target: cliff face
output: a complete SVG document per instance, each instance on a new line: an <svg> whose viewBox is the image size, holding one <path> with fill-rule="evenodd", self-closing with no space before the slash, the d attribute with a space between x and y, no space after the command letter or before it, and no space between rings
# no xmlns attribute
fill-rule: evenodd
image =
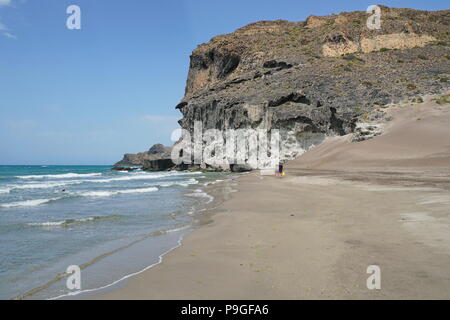
<svg viewBox="0 0 450 320"><path fill-rule="evenodd" d="M352 12L322 17L311 16L304 22L264 21L250 24L230 34L218 36L194 50L191 56L185 96L177 107L184 116L179 122L182 128L193 132L195 121L202 121L203 130L214 128L220 130L249 128L280 129L282 143L281 152L283 159L291 159L324 139L325 135L343 135L354 131L358 123L374 113L383 118L382 106L414 98L420 95L438 93L448 89L450 66L450 10L431 12L407 9L395 9L381 6L381 30L371 30L365 25L369 15L365 12Z"/></svg>
<svg viewBox="0 0 450 320"><path fill-rule="evenodd" d="M167 147L161 144L154 144L148 151L135 154L125 154L122 160L118 162L113 166L117 167L140 166L144 166L145 161L150 161L162 159L170 159L171 151L172 147Z"/></svg>

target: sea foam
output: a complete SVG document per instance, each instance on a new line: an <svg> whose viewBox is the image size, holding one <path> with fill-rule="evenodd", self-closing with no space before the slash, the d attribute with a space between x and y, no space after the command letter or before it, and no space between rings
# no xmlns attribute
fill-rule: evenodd
<svg viewBox="0 0 450 320"><path fill-rule="evenodd" d="M201 189L197 189L193 191L195 192L193 193L187 194L187 196L196 197L206 198L207 200L206 204L207 203L209 203L213 201L214 199L214 197L208 194L202 190Z"/></svg>
<svg viewBox="0 0 450 320"><path fill-rule="evenodd" d="M187 186L195 184L198 184L198 182L196 179L192 178L191 179L183 181L167 182L162 182L158 184L158 185L162 187L179 186L187 187Z"/></svg>
<svg viewBox="0 0 450 320"><path fill-rule="evenodd" d="M93 222L95 221L122 217L118 215L107 215L105 216L96 216L84 218L76 219L68 219L57 221L37 222L31 223L27 223L28 226L47 227L59 227L63 226L63 227L72 225L77 224L89 222Z"/></svg>
<svg viewBox="0 0 450 320"><path fill-rule="evenodd" d="M58 174L40 175L36 175L16 176L16 177L20 179L40 179L44 178L61 179L74 178L99 176L103 174L101 173L91 173L85 174L71 173L67 173L65 174Z"/></svg>
<svg viewBox="0 0 450 320"><path fill-rule="evenodd" d="M60 198L53 198L49 199L38 199L30 200L15 202L10 203L0 204L0 207L4 208L23 207L31 207L41 205L49 202L58 200Z"/></svg>
<svg viewBox="0 0 450 320"><path fill-rule="evenodd" d="M123 190L115 190L107 191L109 190L99 191L93 191L81 192L75 193L80 196L91 197L106 197L119 194L126 194L141 193L145 193L158 191L158 188L154 187L150 187L148 188L131 189Z"/></svg>
<svg viewBox="0 0 450 320"><path fill-rule="evenodd" d="M34 183L19 185L13 185L12 184L11 189L39 189L52 188L64 186L69 185L79 184L83 182L81 181L68 181L66 182L56 182L38 183Z"/></svg>

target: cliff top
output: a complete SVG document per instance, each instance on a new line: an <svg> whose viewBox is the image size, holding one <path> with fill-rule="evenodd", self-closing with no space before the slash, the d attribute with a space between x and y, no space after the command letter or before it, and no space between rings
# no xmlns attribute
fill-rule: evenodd
<svg viewBox="0 0 450 320"><path fill-rule="evenodd" d="M186 88L186 98L190 98L199 90L216 85L221 82L237 78L250 71L263 67L264 63L274 60L293 64L312 63L320 65L329 62L326 58L337 57L347 54L366 54L386 49L407 49L450 41L450 10L436 11L428 11L381 6L381 29L370 30L365 23L370 15L364 11L345 12L324 16L309 16L306 21L292 22L281 20L255 22L241 28L232 33L214 37L207 43L199 45L192 53L189 73Z"/></svg>

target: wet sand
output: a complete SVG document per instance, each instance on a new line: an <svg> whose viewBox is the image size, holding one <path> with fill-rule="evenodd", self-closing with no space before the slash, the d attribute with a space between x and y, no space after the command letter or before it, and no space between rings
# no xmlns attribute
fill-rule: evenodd
<svg viewBox="0 0 450 320"><path fill-rule="evenodd" d="M394 119L388 123L384 134L371 140L350 144L348 136L332 138L287 165L285 177L261 176L256 172L240 177L233 193L211 214L211 222L200 227L185 238L182 246L165 255L162 263L136 276L120 288L94 297L98 299L405 299L450 299L450 106L428 102L418 105L407 105L389 108ZM381 290L369 290L365 283L370 274L366 273L368 265L378 265L381 270Z"/></svg>

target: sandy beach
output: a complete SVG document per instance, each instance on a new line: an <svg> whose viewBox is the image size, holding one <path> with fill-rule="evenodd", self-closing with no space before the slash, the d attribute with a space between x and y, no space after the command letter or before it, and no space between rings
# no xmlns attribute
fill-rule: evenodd
<svg viewBox="0 0 450 320"><path fill-rule="evenodd" d="M427 99L423 104L393 106L386 110L393 117L385 126L384 133L370 140L354 143L350 143L350 136L333 137L286 165L286 177L260 176L258 172L253 172L230 182L225 182L223 187L231 187L236 190L210 213L211 222L201 226L186 237L181 246L164 256L162 263L134 277L121 287L95 297L97 299L450 299L450 108L448 104L440 105ZM378 265L381 270L381 290L369 290L366 285L368 265Z"/></svg>

